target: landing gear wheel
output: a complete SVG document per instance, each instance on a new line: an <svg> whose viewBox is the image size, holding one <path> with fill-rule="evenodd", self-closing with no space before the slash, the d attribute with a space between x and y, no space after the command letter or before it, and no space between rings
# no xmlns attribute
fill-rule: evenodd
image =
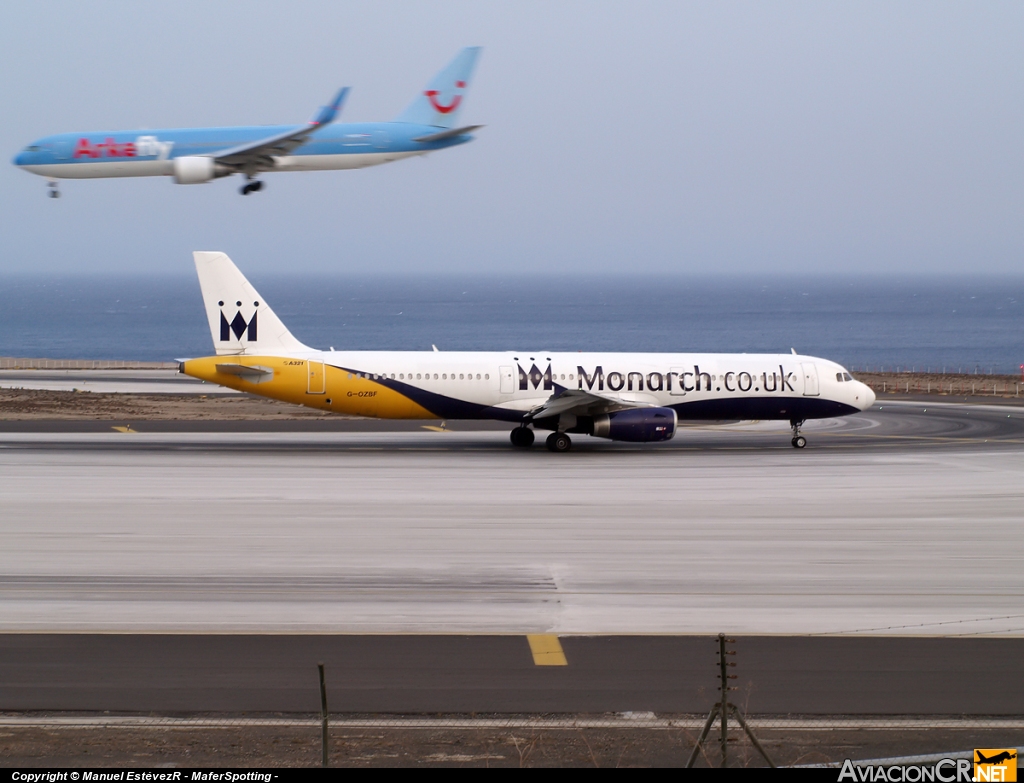
<svg viewBox="0 0 1024 783"><path fill-rule="evenodd" d="M805 448L807 441L800 433L800 429L805 420L792 419L790 422L793 435L791 443L794 448L801 449Z"/></svg>
<svg viewBox="0 0 1024 783"><path fill-rule="evenodd" d="M49 189L48 194L50 198L59 198L61 194L58 188L58 183L55 181L49 181L48 185Z"/></svg>
<svg viewBox="0 0 1024 783"><path fill-rule="evenodd" d="M264 183L261 181L256 180L256 181L249 182L240 189L240 193L243 195L247 195L251 192L258 192L263 189Z"/></svg>
<svg viewBox="0 0 1024 783"><path fill-rule="evenodd" d="M533 430L526 427L517 427L511 431L510 438L512 445L518 448L528 448L533 445L535 438Z"/></svg>
<svg viewBox="0 0 1024 783"><path fill-rule="evenodd" d="M549 451L560 453L570 451L572 444L571 440L567 434L557 432L549 435L546 441L546 445Z"/></svg>

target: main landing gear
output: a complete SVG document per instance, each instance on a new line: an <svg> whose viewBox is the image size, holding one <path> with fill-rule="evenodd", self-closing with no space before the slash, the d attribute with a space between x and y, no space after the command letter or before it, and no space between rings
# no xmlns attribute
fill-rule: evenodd
<svg viewBox="0 0 1024 783"><path fill-rule="evenodd" d="M239 189L242 195L247 195L252 192L258 192L262 190L264 186L263 182L259 180L254 180L247 183Z"/></svg>
<svg viewBox="0 0 1024 783"><path fill-rule="evenodd" d="M553 432L546 440L546 445L549 451L560 453L570 451L572 444L571 440L567 434L563 432Z"/></svg>
<svg viewBox="0 0 1024 783"><path fill-rule="evenodd" d="M791 425L793 433L793 437L791 443L794 448L801 449L805 448L807 444L806 438L800 435L800 428L804 422L801 420L791 420Z"/></svg>
<svg viewBox="0 0 1024 783"><path fill-rule="evenodd" d="M523 425L512 430L510 434L510 438L512 445L518 448L528 448L533 445L535 438L533 430Z"/></svg>
<svg viewBox="0 0 1024 783"><path fill-rule="evenodd" d="M48 189L48 194L50 198L59 198L61 194L58 188L58 183L52 180L48 182L49 191Z"/></svg>

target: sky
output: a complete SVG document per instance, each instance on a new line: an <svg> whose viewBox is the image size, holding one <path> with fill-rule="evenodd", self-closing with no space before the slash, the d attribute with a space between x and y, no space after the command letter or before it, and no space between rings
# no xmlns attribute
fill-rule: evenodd
<svg viewBox="0 0 1024 783"><path fill-rule="evenodd" d="M191 273L191 250L224 250L245 270L268 272L581 276L602 274L677 275L1024 275L1024 4L1017 2L648 2L488 1L262 2L89 3L52 1L2 3L0 22L0 273ZM484 48L459 122L485 125L472 143L428 156L357 171L269 174L264 192L242 198L237 177L203 185L177 186L168 178L64 181L62 199L47 199L45 180L11 166L9 160L33 139L57 132L303 122L341 86L352 86L342 121L390 120L397 115L452 56L466 44Z"/></svg>

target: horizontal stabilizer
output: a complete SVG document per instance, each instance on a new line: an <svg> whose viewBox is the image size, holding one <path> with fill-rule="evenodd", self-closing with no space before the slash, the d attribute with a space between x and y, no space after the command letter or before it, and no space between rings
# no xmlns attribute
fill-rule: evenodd
<svg viewBox="0 0 1024 783"><path fill-rule="evenodd" d="M236 364L219 363L215 365L217 372L236 376L248 381L257 383L263 380L268 380L273 377L273 370L269 368L258 366L248 366Z"/></svg>
<svg viewBox="0 0 1024 783"><path fill-rule="evenodd" d="M476 130L485 126L482 125L472 125L444 131L416 138L413 141L425 143L440 141L471 133Z"/></svg>

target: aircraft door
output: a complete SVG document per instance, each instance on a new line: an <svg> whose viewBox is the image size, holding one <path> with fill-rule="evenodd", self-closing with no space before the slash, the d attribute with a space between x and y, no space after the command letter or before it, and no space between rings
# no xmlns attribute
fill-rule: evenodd
<svg viewBox="0 0 1024 783"><path fill-rule="evenodd" d="M324 362L320 361L309 360L307 363L307 394L325 394L325 375Z"/></svg>
<svg viewBox="0 0 1024 783"><path fill-rule="evenodd" d="M816 365L812 363L802 363L801 365L804 384L803 396L819 396L819 383Z"/></svg>
<svg viewBox="0 0 1024 783"><path fill-rule="evenodd" d="M500 379L500 394L510 394L514 393L514 368L510 366L501 366L499 375Z"/></svg>

